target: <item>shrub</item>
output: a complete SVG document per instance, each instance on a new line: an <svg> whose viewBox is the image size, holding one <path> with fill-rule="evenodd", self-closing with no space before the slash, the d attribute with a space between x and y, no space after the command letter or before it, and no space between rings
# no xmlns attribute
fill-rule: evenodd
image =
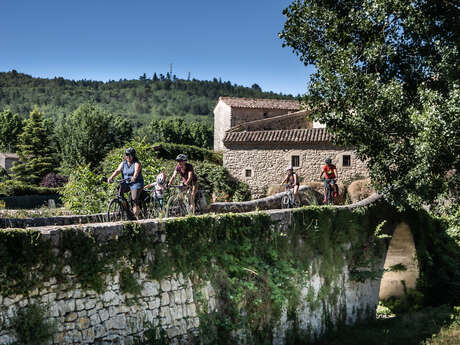
<svg viewBox="0 0 460 345"><path fill-rule="evenodd" d="M189 145L176 144L168 143L158 143L154 145L158 147L158 157L164 159L169 160L167 159L175 160L178 154L182 153L187 155L189 160L206 161L217 164L222 165L222 154L214 152L211 150L195 146Z"/></svg>
<svg viewBox="0 0 460 345"><path fill-rule="evenodd" d="M40 184L41 187L51 187L53 188L62 187L68 182L68 178L65 176L56 174L52 172L46 175L42 180Z"/></svg>
<svg viewBox="0 0 460 345"><path fill-rule="evenodd" d="M15 180L10 180L0 183L0 195L7 196L11 196L34 195L42 195L55 194L59 193L60 189L58 188L44 187L40 187L33 185L28 184Z"/></svg>
<svg viewBox="0 0 460 345"><path fill-rule="evenodd" d="M17 341L13 344L22 345L41 345L49 343L52 339L53 335L57 332L57 326L55 322L47 320L46 319L47 308L36 304L32 304L28 306L17 310L11 319L10 324L15 334Z"/></svg>
<svg viewBox="0 0 460 345"><path fill-rule="evenodd" d="M115 185L113 184L108 186L107 184L102 182L105 178L91 170L89 164L88 165L76 167L70 177L69 181L65 186L61 193L63 202L66 207L76 213L83 214L97 213L105 211L110 200L114 196Z"/></svg>

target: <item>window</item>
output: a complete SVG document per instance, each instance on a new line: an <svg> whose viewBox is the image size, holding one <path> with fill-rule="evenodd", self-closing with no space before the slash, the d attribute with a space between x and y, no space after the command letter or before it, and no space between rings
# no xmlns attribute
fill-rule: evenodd
<svg viewBox="0 0 460 345"><path fill-rule="evenodd" d="M252 170L250 169L246 169L245 172L245 177L251 177L252 175Z"/></svg>
<svg viewBox="0 0 460 345"><path fill-rule="evenodd" d="M267 118L268 117L268 113L266 112L264 112L263 115L264 118Z"/></svg>
<svg viewBox="0 0 460 345"><path fill-rule="evenodd" d="M294 156L291 156L291 163L292 167L300 167L300 156L296 155L292 155Z"/></svg>
<svg viewBox="0 0 460 345"><path fill-rule="evenodd" d="M349 155L343 155L342 166L347 167L351 166L351 156Z"/></svg>

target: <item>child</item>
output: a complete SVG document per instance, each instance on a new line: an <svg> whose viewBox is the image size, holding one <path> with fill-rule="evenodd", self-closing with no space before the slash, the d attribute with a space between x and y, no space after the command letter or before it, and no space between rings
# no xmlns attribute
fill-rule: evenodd
<svg viewBox="0 0 460 345"><path fill-rule="evenodd" d="M167 188L166 179L167 181L165 172L160 172L156 177L156 181L144 187L144 189L150 188L153 187L155 188L154 194L154 198L159 202L161 208L162 206L163 208L164 192Z"/></svg>

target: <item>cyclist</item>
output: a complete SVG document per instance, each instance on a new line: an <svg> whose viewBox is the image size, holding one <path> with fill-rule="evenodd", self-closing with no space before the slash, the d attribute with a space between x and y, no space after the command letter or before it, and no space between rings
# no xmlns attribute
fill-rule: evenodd
<svg viewBox="0 0 460 345"><path fill-rule="evenodd" d="M287 184L289 189L293 189L293 193L296 201L300 203L300 198L298 193L300 182L299 184L299 179L297 174L293 171L293 167L291 166L287 166L289 167L285 170L287 171L287 175L283 181L282 184Z"/></svg>
<svg viewBox="0 0 460 345"><path fill-rule="evenodd" d="M121 173L124 179L129 179L129 182L125 182L121 184L121 192L125 193L129 191L131 192L131 199L133 206L133 211L135 216L138 217L140 210L139 204L140 202L140 196L143 189L144 182L142 174L142 168L141 164L136 155L136 152L134 148L129 148L125 150L125 156L123 160L118 167L108 179L107 182L111 183L114 177Z"/></svg>
<svg viewBox="0 0 460 345"><path fill-rule="evenodd" d="M147 189L153 187L155 188L154 197L158 202L161 208L163 207L164 196L164 192L167 188L167 184L166 180L167 180L165 172L160 172L156 177L156 178L155 182L145 186L144 189Z"/></svg>
<svg viewBox="0 0 460 345"><path fill-rule="evenodd" d="M198 188L198 180L193 167L191 164L187 163L187 156L184 154L180 154L175 158L178 163L169 181L168 188L172 183L176 177L178 172L181 175L183 184L190 188L190 206L193 214L195 211L195 196L197 192Z"/></svg>
<svg viewBox="0 0 460 345"><path fill-rule="evenodd" d="M320 177L320 180L325 173L326 177L324 183L324 198L323 202L326 202L327 199L326 194L328 186L328 184L333 184L334 188L334 197L337 197L338 188L336 183L338 178L338 175L336 167L332 162L331 158L327 157L325 161L326 164L323 167Z"/></svg>

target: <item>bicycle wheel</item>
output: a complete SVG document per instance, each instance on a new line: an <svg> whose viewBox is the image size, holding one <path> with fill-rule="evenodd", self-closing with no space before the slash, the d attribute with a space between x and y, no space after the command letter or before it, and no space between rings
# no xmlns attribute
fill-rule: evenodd
<svg viewBox="0 0 460 345"><path fill-rule="evenodd" d="M169 217L179 217L186 216L189 212L188 213L188 208L182 198L171 198L170 200L169 198L166 208L166 216Z"/></svg>
<svg viewBox="0 0 460 345"><path fill-rule="evenodd" d="M126 218L121 203L118 199L115 199L111 200L108 207L107 214L108 221L113 222L123 220Z"/></svg>
<svg viewBox="0 0 460 345"><path fill-rule="evenodd" d="M150 202L148 203L147 208L148 218L158 218L162 209L157 199L152 198Z"/></svg>
<svg viewBox="0 0 460 345"><path fill-rule="evenodd" d="M281 201L281 208L284 209L289 208L290 206L290 199L288 195L283 195Z"/></svg>

